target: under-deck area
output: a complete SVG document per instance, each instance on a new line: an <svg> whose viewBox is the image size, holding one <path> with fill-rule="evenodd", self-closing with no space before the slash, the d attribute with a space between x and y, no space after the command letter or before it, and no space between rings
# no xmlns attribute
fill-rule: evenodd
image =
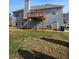
<svg viewBox="0 0 79 59"><path fill-rule="evenodd" d="M42 29L43 28L43 24L44 18L42 17L29 17L29 20L27 20L28 22L28 27L31 29L39 29L41 25Z"/></svg>

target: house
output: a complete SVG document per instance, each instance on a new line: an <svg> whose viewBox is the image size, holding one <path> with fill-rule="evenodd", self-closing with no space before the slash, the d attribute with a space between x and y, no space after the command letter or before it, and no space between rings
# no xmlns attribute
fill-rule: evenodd
<svg viewBox="0 0 79 59"><path fill-rule="evenodd" d="M32 28L41 29L41 28L48 29L59 29L61 25L62 27L63 23L63 5L56 5L48 4L44 4L46 5L33 6L31 7L26 17L29 18L25 20L23 19L24 13L23 15L24 11L22 8L22 10L18 10L13 12L13 15L16 19L16 26L23 26L27 27L31 29L31 28L34 29ZM24 24L25 24L25 25L24 26Z"/></svg>

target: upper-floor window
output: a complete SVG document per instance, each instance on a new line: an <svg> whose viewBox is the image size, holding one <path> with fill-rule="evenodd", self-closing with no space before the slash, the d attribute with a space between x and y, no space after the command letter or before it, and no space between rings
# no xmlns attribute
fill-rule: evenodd
<svg viewBox="0 0 79 59"><path fill-rule="evenodd" d="M57 9L53 10L52 14L55 15L56 15L56 10Z"/></svg>

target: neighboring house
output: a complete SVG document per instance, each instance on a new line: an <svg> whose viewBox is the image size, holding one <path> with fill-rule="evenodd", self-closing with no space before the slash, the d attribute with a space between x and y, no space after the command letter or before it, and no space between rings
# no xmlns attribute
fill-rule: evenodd
<svg viewBox="0 0 79 59"><path fill-rule="evenodd" d="M23 8L22 10L15 11L13 12L13 16L16 17L16 26L23 26L24 22L26 22L26 28L28 24L29 29L30 28L34 28L41 29L39 28L44 28L48 29L46 28L51 29L59 29L61 25L62 27L63 23L63 5L56 5L48 4L44 4L46 5L33 6L31 7L29 12L26 17L28 17L28 19L27 20L23 20L23 10L24 12Z"/></svg>
<svg viewBox="0 0 79 59"><path fill-rule="evenodd" d="M63 17L64 24L69 24L69 13L65 13L64 12Z"/></svg>
<svg viewBox="0 0 79 59"><path fill-rule="evenodd" d="M13 20L15 21L13 21L15 25L15 26L20 27L22 27L24 23L23 16L23 10L16 10L18 11L13 11L13 15L14 19Z"/></svg>
<svg viewBox="0 0 79 59"><path fill-rule="evenodd" d="M15 17L11 14L9 14L9 26L17 27L16 26L16 17Z"/></svg>
<svg viewBox="0 0 79 59"><path fill-rule="evenodd" d="M64 13L63 15L63 19L66 31L67 30L69 30L69 13Z"/></svg>

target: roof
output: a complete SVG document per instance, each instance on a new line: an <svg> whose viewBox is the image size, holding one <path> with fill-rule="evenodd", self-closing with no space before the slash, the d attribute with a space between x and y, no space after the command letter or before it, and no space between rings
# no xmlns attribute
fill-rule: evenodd
<svg viewBox="0 0 79 59"><path fill-rule="evenodd" d="M68 16L69 16L69 13L65 13L64 12L63 17Z"/></svg>
<svg viewBox="0 0 79 59"><path fill-rule="evenodd" d="M54 8L61 7L65 7L62 5L57 5L49 4L45 4L45 5L33 6L32 5L31 10L43 9Z"/></svg>
<svg viewBox="0 0 79 59"><path fill-rule="evenodd" d="M43 5L33 6L29 9L32 10L44 9L53 8L64 7L64 5L57 5L49 4L45 4ZM22 11L23 13L23 9L15 11L12 12Z"/></svg>
<svg viewBox="0 0 79 59"><path fill-rule="evenodd" d="M68 14L70 13L63 13L63 15Z"/></svg>
<svg viewBox="0 0 79 59"><path fill-rule="evenodd" d="M14 13L19 12L23 12L23 9L18 10L12 12Z"/></svg>

